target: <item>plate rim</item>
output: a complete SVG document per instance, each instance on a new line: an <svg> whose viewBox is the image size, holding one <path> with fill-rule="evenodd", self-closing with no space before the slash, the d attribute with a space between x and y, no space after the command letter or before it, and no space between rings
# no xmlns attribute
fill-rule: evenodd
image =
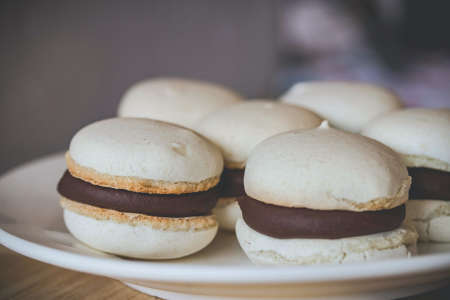
<svg viewBox="0 0 450 300"><path fill-rule="evenodd" d="M214 283L250 284L255 283L319 283L335 281L361 280L378 278L411 276L433 272L444 271L450 272L450 254L446 253L434 254L409 258L337 265L297 266L255 266L245 269L238 269L234 266L199 266L195 267L175 264L164 264L163 262L139 261L105 258L73 253L32 242L14 235L5 230L6 224L2 224L0 231L0 243L13 251L34 259L57 266L82 272L123 279L152 280L165 282Z"/></svg>

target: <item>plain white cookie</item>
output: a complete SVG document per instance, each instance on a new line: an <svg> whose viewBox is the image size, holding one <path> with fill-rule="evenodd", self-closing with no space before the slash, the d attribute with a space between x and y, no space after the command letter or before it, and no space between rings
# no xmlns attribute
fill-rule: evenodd
<svg viewBox="0 0 450 300"><path fill-rule="evenodd" d="M279 239L270 237L262 234L250 228L243 219L239 219L236 226L236 234L240 245L252 262L259 264L293 264L297 265L328 264L337 264L402 257L408 257L416 253L416 249L417 233L412 228L405 225L392 231L362 236L337 239Z"/></svg>
<svg viewBox="0 0 450 300"><path fill-rule="evenodd" d="M295 129L312 128L319 126L322 119L312 112L302 108L287 104L278 103L266 100L254 100L249 102L228 106L208 115L199 121L193 128L218 146L222 151L225 161L225 166L230 167L244 167L249 154L254 147L259 143L269 137L279 133Z"/></svg>
<svg viewBox="0 0 450 300"><path fill-rule="evenodd" d="M419 234L419 240L425 242L429 241L438 242L450 242L450 201L434 200L411 200L406 203L406 221L415 227Z"/></svg>
<svg viewBox="0 0 450 300"><path fill-rule="evenodd" d="M282 101L302 106L310 109L329 121L334 127L353 132L359 132L367 122L385 113L402 107L400 100L393 92L381 87L369 84L357 82L321 81L319 82L308 82L298 83L291 87L286 93L281 96Z"/></svg>
<svg viewBox="0 0 450 300"><path fill-rule="evenodd" d="M173 78L156 78L142 81L135 84L126 92L122 98L118 111L118 115L122 117L139 117L155 119L190 127L198 120L202 117L224 106L237 102L241 100L241 96L231 90L216 84L195 80L189 80Z"/></svg>
<svg viewBox="0 0 450 300"><path fill-rule="evenodd" d="M329 128L325 120L319 128L307 130L297 130L277 135L267 139L255 147L248 159L244 177L244 185L246 194L253 198L266 203L289 207L304 207L312 209L327 210L338 209L356 211L387 209L400 205L408 199L408 192L411 180L406 168L401 159L393 150L374 140L359 135Z"/></svg>
<svg viewBox="0 0 450 300"><path fill-rule="evenodd" d="M230 197L226 198L219 198L216 206L212 212L216 217L220 227L222 229L230 231L234 231L235 229L236 223L238 219L242 218L242 212L237 201L236 197Z"/></svg>
<svg viewBox="0 0 450 300"><path fill-rule="evenodd" d="M212 227L204 230L176 231L154 229L149 225L132 225L124 223L118 223L111 220L99 220L89 217L64 209L64 219L67 228L77 239L90 246L101 251L113 254L142 259L170 259L182 257L199 251L208 245L214 238L218 230L218 226Z"/></svg>
<svg viewBox="0 0 450 300"><path fill-rule="evenodd" d="M440 109L412 108L393 112L373 121L363 129L362 134L377 140L387 145L402 155L408 167L427 167L446 171L450 171L450 109Z"/></svg>
<svg viewBox="0 0 450 300"><path fill-rule="evenodd" d="M223 167L223 159L219 149L189 129L163 122L147 119L119 118L113 118L92 123L78 131L70 143L70 156L76 163L84 167L89 167L100 173L119 176L131 176L145 179L160 180L172 182L197 182L221 175Z"/></svg>

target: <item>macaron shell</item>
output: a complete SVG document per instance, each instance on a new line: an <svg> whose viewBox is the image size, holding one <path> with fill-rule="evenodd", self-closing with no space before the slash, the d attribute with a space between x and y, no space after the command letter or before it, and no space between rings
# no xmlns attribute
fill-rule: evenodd
<svg viewBox="0 0 450 300"><path fill-rule="evenodd" d="M176 218L158 217L139 214L121 212L79 203L62 197L60 203L64 210L64 220L67 228L76 238L95 249L113 254L142 259L166 259L182 257L196 252L207 246L213 239L217 233L218 227L215 217L211 215L207 216Z"/></svg>
<svg viewBox="0 0 450 300"><path fill-rule="evenodd" d="M98 172L92 168L80 166L73 160L68 152L66 154L66 161L68 169L72 176L95 185L99 186L125 190L140 193L173 194L192 193L206 191L216 186L220 182L220 177L218 176L206 179L196 183L188 182L173 182L161 180L144 179L133 176L117 176Z"/></svg>
<svg viewBox="0 0 450 300"><path fill-rule="evenodd" d="M69 154L75 163L83 167L90 168L99 173L116 176L131 177L161 181L198 183L219 176L223 168L223 159L219 149L189 129L159 121L144 119L122 118L113 118L93 123L79 130L71 140Z"/></svg>
<svg viewBox="0 0 450 300"><path fill-rule="evenodd" d="M392 231L356 237L331 240L323 239L278 239L267 236L257 232L252 229L241 219L239 219L236 226L236 233L240 245L252 262L259 264L274 264L279 265L283 264L302 265L325 264L323 263L337 264L405 257L409 257L416 253L416 248L417 234L413 228L406 225Z"/></svg>
<svg viewBox="0 0 450 300"><path fill-rule="evenodd" d="M313 128L319 126L322 120L319 116L308 110L292 105L266 100L253 100L243 103L241 103L226 107L208 115L199 121L193 128L207 138L221 149L225 160L225 166L231 168L243 168L248 157L252 149L258 144L267 138L277 134L295 129Z"/></svg>
<svg viewBox="0 0 450 300"><path fill-rule="evenodd" d="M353 132L360 132L364 125L371 120L379 116L402 107L400 100L393 92L384 88L366 83L338 81L322 81L318 82L305 82L296 84L289 89L286 93L281 96L283 102L299 105L309 109L315 112L329 121L334 126L341 129Z"/></svg>
<svg viewBox="0 0 450 300"><path fill-rule="evenodd" d="M362 136L330 128L324 123L321 127L309 130L297 130L271 137L260 144L252 151L247 163L244 179L244 183L246 194L255 199L270 204L289 207L303 207L313 209L326 210L335 209L356 211L388 209L401 205L408 199L408 192L411 181L406 168L401 159L395 152L380 143Z"/></svg>
<svg viewBox="0 0 450 300"><path fill-rule="evenodd" d="M200 231L168 231L155 229L147 225L140 225L136 226L122 223L117 223L111 220L100 220L75 213L69 210L65 209L64 214L65 223L70 232L79 240L95 249L105 252L132 258L149 259L173 259L189 255L199 251L208 245L213 239L217 232L217 226Z"/></svg>
<svg viewBox="0 0 450 300"><path fill-rule="evenodd" d="M220 229L231 231L235 230L236 223L238 219L242 218L242 212L237 201L236 197L230 197L226 198L219 198L218 202L216 206L212 212L216 217L219 224Z"/></svg>
<svg viewBox="0 0 450 300"><path fill-rule="evenodd" d="M406 222L407 222L415 227L419 234L419 240L423 242L450 242L450 201L432 200L411 200L406 203Z"/></svg>
<svg viewBox="0 0 450 300"><path fill-rule="evenodd" d="M450 109L411 108L393 112L377 119L370 123L363 129L362 134L369 137L377 140L385 144L402 155L407 166L412 167L427 167L446 171L450 171Z"/></svg>
<svg viewBox="0 0 450 300"><path fill-rule="evenodd" d="M155 78L136 83L123 95L118 111L118 115L122 117L136 117L156 119L188 127L190 127L202 117L224 106L241 101L241 96L235 92L220 85L196 80L191 80L172 78Z"/></svg>

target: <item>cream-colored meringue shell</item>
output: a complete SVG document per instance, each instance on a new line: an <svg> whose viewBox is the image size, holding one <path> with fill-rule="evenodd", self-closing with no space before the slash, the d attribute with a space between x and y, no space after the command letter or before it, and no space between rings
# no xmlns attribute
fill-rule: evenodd
<svg viewBox="0 0 450 300"><path fill-rule="evenodd" d="M212 211L213 215L216 217L219 224L220 229L234 232L237 220L242 217L242 212L239 205L236 197L228 197L224 198L219 198L216 207Z"/></svg>
<svg viewBox="0 0 450 300"><path fill-rule="evenodd" d="M217 84L196 80L191 80L175 78L154 78L139 82L132 86L124 95L121 100L118 110L118 115L122 117L138 117L155 119L190 127L198 120L204 116L222 107L242 100L241 96L231 90Z"/></svg>
<svg viewBox="0 0 450 300"><path fill-rule="evenodd" d="M425 242L433 241L434 242L450 242L450 201L422 199L424 200L412 200L407 202L406 207L406 222L414 226L419 234L419 240Z"/></svg>
<svg viewBox="0 0 450 300"><path fill-rule="evenodd" d="M245 192L251 197L266 203L289 207L302 207L321 210L344 210L357 211L389 209L400 205L406 202L411 181L406 168L401 159L393 150L374 140L362 136L329 128L325 121L319 128L307 130L297 130L271 137L260 144L253 150L248 159L244 179Z"/></svg>
<svg viewBox="0 0 450 300"><path fill-rule="evenodd" d="M69 152L72 159L78 165L92 169L99 173L110 175L171 182L177 182L198 183L219 176L223 168L223 159L219 149L189 129L163 122L148 119L122 118L113 118L92 123L78 131L72 139Z"/></svg>
<svg viewBox="0 0 450 300"><path fill-rule="evenodd" d="M292 105L265 100L255 100L244 103L241 103L226 107L206 116L195 125L194 129L218 146L222 151L225 161L225 166L229 168L243 168L252 149L259 143L269 137L279 133L289 131L294 129L313 128L319 126L322 119L312 112Z"/></svg>
<svg viewBox="0 0 450 300"><path fill-rule="evenodd" d="M370 84L358 82L332 81L315 81L311 82L304 82L298 83L291 87L286 93L281 96L283 102L299 105L314 111L325 119L329 120L334 127L353 132L359 132L367 122L387 112L400 108L402 105L399 99L393 92L381 87Z"/></svg>
<svg viewBox="0 0 450 300"><path fill-rule="evenodd" d="M264 235L254 230L247 225L243 219L239 219L236 226L236 234L241 247L252 262L256 264L289 265L340 264L406 257L410 257L416 253L416 248L417 234L411 226L404 225L391 231L367 235L336 239L279 239Z"/></svg>
<svg viewBox="0 0 450 300"><path fill-rule="evenodd" d="M98 219L75 212L69 209L64 209L64 220L67 228L77 239L95 249L109 253L128 257L144 259L173 259L189 255L199 251L208 245L214 238L218 229L217 223L213 226L200 230L186 230L182 231L162 229L156 228L150 224L130 224L109 219ZM173 219L174 223L183 221L184 218L166 218L169 222ZM210 216L198 217L201 218L207 218Z"/></svg>
<svg viewBox="0 0 450 300"><path fill-rule="evenodd" d="M450 109L411 108L393 112L377 119L369 124L363 129L362 134L369 137L377 140L385 144L401 154L407 166L412 167L426 167L450 172Z"/></svg>

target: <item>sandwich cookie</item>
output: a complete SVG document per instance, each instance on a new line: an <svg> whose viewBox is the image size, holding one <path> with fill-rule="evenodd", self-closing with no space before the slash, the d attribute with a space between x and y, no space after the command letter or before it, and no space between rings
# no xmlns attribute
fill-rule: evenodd
<svg viewBox="0 0 450 300"><path fill-rule="evenodd" d="M278 103L266 100L254 100L248 102L229 106L206 116L195 125L194 129L204 136L221 149L225 160L225 167L221 181L222 189L221 196L213 212L217 217L221 228L233 231L237 220L242 216L236 198L245 194L243 181L245 164L249 154L256 145L265 139L279 133L300 128L312 128L320 125L321 119L315 114L305 109L287 104Z"/></svg>
<svg viewBox="0 0 450 300"><path fill-rule="evenodd" d="M218 184L223 167L223 159L219 149L188 129L167 123L148 119L117 118L99 121L82 128L72 139L66 157L68 169L60 180L57 188L61 198L60 202L64 210L64 218L67 228L77 239L98 250L128 257L147 259L166 259L182 257L197 252L209 244L217 234L218 224L211 212L217 201L219 194Z"/></svg>
<svg viewBox="0 0 450 300"><path fill-rule="evenodd" d="M343 263L397 257L408 257L415 252L417 234L414 229L403 224L405 213L405 206L411 181L404 164L396 153L380 143L360 135L329 128L325 120L318 129L296 130L274 136L257 145L248 158L244 178L245 195L238 199L243 216L236 225L236 232L239 243L249 258L254 262L260 264L298 264L302 265L326 263Z"/></svg>
<svg viewBox="0 0 450 300"><path fill-rule="evenodd" d="M219 85L202 81L173 78L155 78L138 82L126 91L121 100L118 110L118 116L123 117L132 117L149 118L168 122L191 128L194 123L204 116L222 107L241 101L241 96L235 92Z"/></svg>
<svg viewBox="0 0 450 300"><path fill-rule="evenodd" d="M412 183L410 193L410 199L415 201L409 201L407 205L407 220L417 227L421 241L450 242L450 215L449 211L450 197L450 109L439 109L411 108L391 113L371 122L361 133L375 139L389 146L400 154L408 168L408 172L412 178Z"/></svg>
<svg viewBox="0 0 450 300"><path fill-rule="evenodd" d="M402 107L400 100L393 92L381 87L365 83L354 82L324 81L316 82L304 82L298 83L291 87L286 93L281 96L283 102L299 105L307 108L315 112L331 123L335 127L344 130L357 133L362 129L365 124L379 116Z"/></svg>

